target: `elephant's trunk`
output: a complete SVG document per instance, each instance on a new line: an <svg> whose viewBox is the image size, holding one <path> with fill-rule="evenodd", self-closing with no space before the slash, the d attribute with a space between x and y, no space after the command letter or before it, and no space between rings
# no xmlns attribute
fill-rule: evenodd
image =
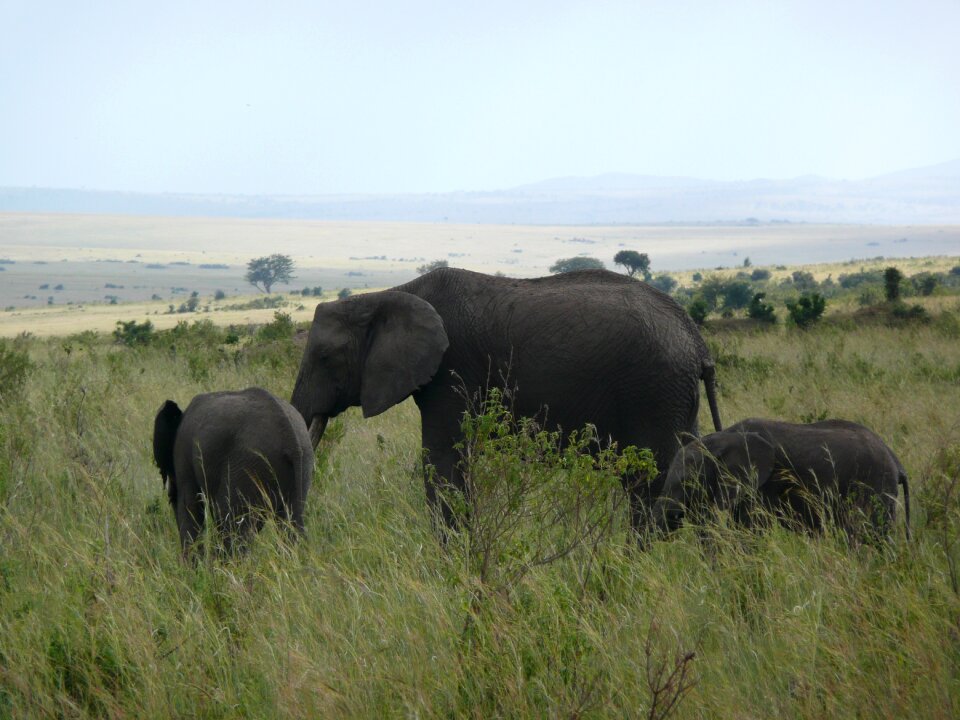
<svg viewBox="0 0 960 720"><path fill-rule="evenodd" d="M315 451L324 433L328 420L328 416L319 415L315 415L312 419L309 426L309 433L311 444Z"/></svg>
<svg viewBox="0 0 960 720"><path fill-rule="evenodd" d="M680 527L683 517L683 510L679 503L671 499L666 498L662 498L654 504L652 512L654 524L656 528L662 535L667 535Z"/></svg>

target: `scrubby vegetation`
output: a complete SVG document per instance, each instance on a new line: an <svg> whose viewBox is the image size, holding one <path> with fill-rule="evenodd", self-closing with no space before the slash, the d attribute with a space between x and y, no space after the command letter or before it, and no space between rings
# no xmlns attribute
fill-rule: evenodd
<svg viewBox="0 0 960 720"><path fill-rule="evenodd" d="M549 436L504 414L498 403L481 405L466 427L483 503L470 509L479 529L439 544L427 509L419 467L419 416L411 401L366 421L355 407L333 422L320 446L304 541L291 547L269 526L244 558L181 562L175 524L151 458L153 415L168 396L184 405L198 392L258 385L289 397L300 356L289 317L278 312L269 329L220 328L208 321L181 324L167 332L120 324L117 337L87 333L48 341L25 337L0 343L0 717L86 716L137 717L667 717L957 717L960 705L960 401L960 303L928 306L929 322L892 324L837 320L797 332L781 324L761 333L708 321L705 333L717 363L724 421L759 415L800 421L842 416L873 427L900 455L914 483L914 542L907 545L900 527L889 547L852 547L834 534L814 538L778 529L751 535L718 521L639 550L628 534L625 508L609 469L644 458L615 452L600 460L557 448ZM536 491L553 487L569 493L554 500Z"/></svg>

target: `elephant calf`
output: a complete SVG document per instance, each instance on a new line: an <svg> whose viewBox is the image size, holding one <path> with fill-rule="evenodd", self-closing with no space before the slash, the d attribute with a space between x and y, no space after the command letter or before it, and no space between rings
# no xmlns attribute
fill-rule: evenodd
<svg viewBox="0 0 960 720"><path fill-rule="evenodd" d="M304 505L313 474L313 451L305 422L289 403L260 388L252 387L242 391L224 391L197 395L183 413L174 401L167 400L157 414L154 427L154 458L164 482L177 521L182 548L185 553L203 529L206 505L228 551L240 540L262 527L265 510L290 523L302 534Z"/></svg>
<svg viewBox="0 0 960 720"><path fill-rule="evenodd" d="M879 436L862 425L842 420L827 420L806 425L762 419L749 419L687 444L678 451L671 462L661 497L654 506L654 518L660 529L668 532L679 526L685 510L695 512L709 505L730 510L736 522L752 525L752 509L758 505L787 520L815 530L822 527L824 514L835 516L850 535L857 538L863 532L886 534L892 527L899 484L903 485L907 536L909 540L909 490L907 476L898 458Z"/></svg>

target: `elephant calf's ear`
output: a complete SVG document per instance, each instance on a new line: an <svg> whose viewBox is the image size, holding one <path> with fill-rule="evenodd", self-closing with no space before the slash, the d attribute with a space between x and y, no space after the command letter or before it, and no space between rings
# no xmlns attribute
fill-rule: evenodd
<svg viewBox="0 0 960 720"><path fill-rule="evenodd" d="M361 381L361 403L364 417L374 416L397 404L432 379L449 344L442 320L431 304L409 293L386 291L372 319L368 334Z"/></svg>
<svg viewBox="0 0 960 720"><path fill-rule="evenodd" d="M178 405L173 400L166 400L156 416L154 428L153 446L155 462L164 480L174 475L174 469L173 450L177 432L183 414Z"/></svg>

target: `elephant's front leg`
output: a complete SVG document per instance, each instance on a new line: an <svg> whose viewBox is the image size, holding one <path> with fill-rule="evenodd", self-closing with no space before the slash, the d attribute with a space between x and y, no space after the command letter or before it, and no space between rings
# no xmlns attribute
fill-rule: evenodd
<svg viewBox="0 0 960 720"><path fill-rule="evenodd" d="M462 502L465 485L461 464L461 453L455 446L460 442L460 419L464 410L462 399L450 388L429 386L414 396L421 413L424 480L427 498L434 517L442 521L442 529L453 529L458 523L459 514L453 507Z"/></svg>
<svg viewBox="0 0 960 720"><path fill-rule="evenodd" d="M453 507L466 499L464 495L466 489L460 463L460 452L453 447L453 443L429 443L424 442L423 465L425 489L429 505L435 517L442 520L444 530L457 527L461 515Z"/></svg>

